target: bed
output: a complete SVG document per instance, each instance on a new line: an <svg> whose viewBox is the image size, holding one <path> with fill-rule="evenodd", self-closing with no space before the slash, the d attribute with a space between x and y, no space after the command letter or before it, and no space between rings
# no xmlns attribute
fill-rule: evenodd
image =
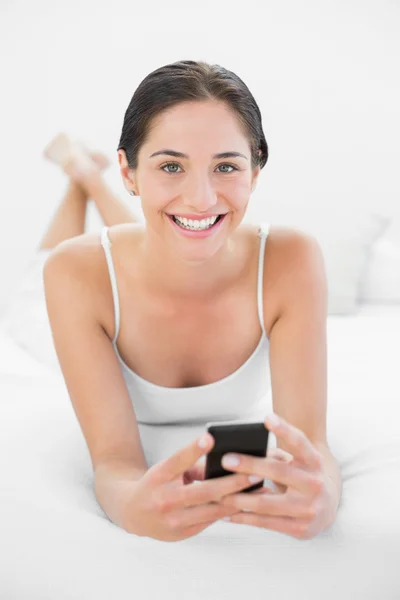
<svg viewBox="0 0 400 600"><path fill-rule="evenodd" d="M328 442L340 465L343 478L343 495L336 522L329 530L310 540L298 540L280 533L243 525L219 521L195 537L179 542L169 543L130 535L111 522L96 502L90 458L61 375L35 360L4 332L0 332L0 472L1 480L0 541L1 547L0 599L5 600L36 600L139 599L241 600L246 596L254 598L325 600L391 600L400 599L400 436L399 425L400 407L399 363L400 351L400 305L363 305L355 315L328 317ZM190 426L140 426L141 438L149 464L169 455L204 430L203 424Z"/></svg>

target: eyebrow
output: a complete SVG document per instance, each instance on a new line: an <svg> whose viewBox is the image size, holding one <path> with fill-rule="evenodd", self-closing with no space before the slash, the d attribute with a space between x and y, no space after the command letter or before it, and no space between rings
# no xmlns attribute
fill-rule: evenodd
<svg viewBox="0 0 400 600"><path fill-rule="evenodd" d="M187 154L169 149L162 149L150 155L149 159L150 158L154 157L161 154L175 157L188 159L190 158ZM213 159L227 158L232 157L242 157L248 160L246 156L241 153L233 151L225 152L213 155Z"/></svg>

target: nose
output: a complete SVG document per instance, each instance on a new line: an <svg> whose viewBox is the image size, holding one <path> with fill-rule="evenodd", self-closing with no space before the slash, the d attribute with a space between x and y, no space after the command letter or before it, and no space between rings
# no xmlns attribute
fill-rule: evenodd
<svg viewBox="0 0 400 600"><path fill-rule="evenodd" d="M215 190L208 180L201 179L201 181L197 179L191 186L190 184L184 195L183 202L184 206L194 210L191 212L212 212L211 210L217 203L217 196Z"/></svg>

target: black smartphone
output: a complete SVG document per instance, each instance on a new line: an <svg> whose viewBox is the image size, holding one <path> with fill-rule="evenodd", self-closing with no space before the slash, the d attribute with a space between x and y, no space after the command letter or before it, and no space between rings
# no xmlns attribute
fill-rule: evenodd
<svg viewBox="0 0 400 600"><path fill-rule="evenodd" d="M263 422L254 422L235 420L237 421L209 422L206 425L207 431L214 437L215 443L213 448L206 456L205 479L209 479L228 475L232 474L232 471L227 470L221 465L222 456L229 452L233 452L261 457L265 457L267 454L269 432L266 428ZM263 487L264 482L262 481L240 491L245 492L249 492Z"/></svg>

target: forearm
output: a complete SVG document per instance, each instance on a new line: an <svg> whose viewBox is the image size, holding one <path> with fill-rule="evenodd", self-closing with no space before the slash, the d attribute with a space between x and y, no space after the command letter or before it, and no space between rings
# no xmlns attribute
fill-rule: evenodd
<svg viewBox="0 0 400 600"><path fill-rule="evenodd" d="M100 464L95 468L94 489L96 497L100 505L112 522L123 529L125 529L127 510L127 506L135 481L137 481L146 473L147 469L136 467L126 461L114 459Z"/></svg>

